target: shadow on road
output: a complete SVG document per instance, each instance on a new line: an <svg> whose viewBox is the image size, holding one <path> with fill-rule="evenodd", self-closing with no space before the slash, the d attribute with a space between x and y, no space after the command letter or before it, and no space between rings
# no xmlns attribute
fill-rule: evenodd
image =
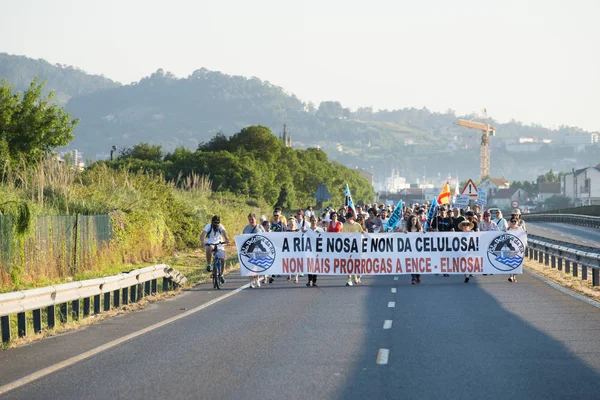
<svg viewBox="0 0 600 400"><path fill-rule="evenodd" d="M359 360L348 374L346 388L339 399L372 398L424 399L477 398L598 398L600 394L598 388L600 364L600 346L597 339L600 328L600 310L560 294L528 276L523 276L518 285L511 285L501 276L476 277L468 284L464 284L461 277L445 278L425 275L422 285L410 286L406 277L399 277L397 294L391 294L389 288L369 287L372 306L385 307L386 301L396 301L396 308L389 308L389 319L393 320L393 329L385 331L381 330L364 340L364 345L355 349L359 354ZM375 365L378 348L390 349L389 365ZM572 340L570 346L579 344L578 356L547 332L562 340ZM548 329L540 330L519 316L519 310ZM369 325L381 327L383 323L379 314L373 313L376 317L369 320ZM375 281L393 282L390 276Z"/></svg>

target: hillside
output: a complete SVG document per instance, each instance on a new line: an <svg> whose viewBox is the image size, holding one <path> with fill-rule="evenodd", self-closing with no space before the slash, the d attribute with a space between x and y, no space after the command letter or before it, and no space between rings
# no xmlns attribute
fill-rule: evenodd
<svg viewBox="0 0 600 400"><path fill-rule="evenodd" d="M108 157L111 147L125 148L143 142L161 145L167 153L181 146L194 150L201 144L207 142L220 131L229 137L247 126L263 125L280 135L284 122L296 148L321 147L330 158L351 167L360 167L380 177L388 176L393 168L412 181L424 177L444 177L449 174L477 178L479 169L479 133L455 126L457 118L471 119L475 116L457 116L452 110L442 113L413 108L375 111L370 108L348 109L336 101L325 101L317 106L299 99L282 88L254 77L232 76L202 68L181 79L161 69L133 84L123 86L99 76L92 76L72 67L57 67L43 61L3 55L0 59L0 74L21 89L36 73L48 79L47 89L55 89L69 99L65 106L80 122L75 131L75 139L69 147L83 152L85 158L99 159ZM562 127L552 130L539 126L527 126L515 121L501 124L491 118L490 123L496 126L498 134L491 139L492 153L492 175L514 180L532 179L549 170L564 171L583 165L598 163L596 147L577 154L569 149L554 148L526 155L506 152L505 141L522 137L546 138L559 143L566 135L581 133L580 128Z"/></svg>
<svg viewBox="0 0 600 400"><path fill-rule="evenodd" d="M5 79L14 86L17 91L22 91L28 88L31 82L35 77L39 77L40 81L47 80L46 91L55 90L55 98L59 103L64 104L72 97L83 94L120 86L120 84L102 76L96 75L91 75L75 67L57 64L53 65L42 59L36 60L23 56L10 55L5 53L0 53L0 80Z"/></svg>

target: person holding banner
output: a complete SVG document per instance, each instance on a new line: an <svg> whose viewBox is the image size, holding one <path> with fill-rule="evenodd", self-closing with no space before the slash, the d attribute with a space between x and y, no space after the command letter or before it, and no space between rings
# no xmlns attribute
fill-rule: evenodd
<svg viewBox="0 0 600 400"><path fill-rule="evenodd" d="M515 216L514 214L516 214L514 210L512 215L511 213L511 217L509 226L507 230L507 232L516 231L525 231L524 225L522 226L519 225L519 221ZM508 281L512 283L516 283L517 281L516 274L510 274Z"/></svg>
<svg viewBox="0 0 600 400"><path fill-rule="evenodd" d="M343 224L339 221L338 220L338 215L336 211L331 211L329 215L330 215L330 220L328 227L327 232L342 232L342 228Z"/></svg>
<svg viewBox="0 0 600 400"><path fill-rule="evenodd" d="M347 233L363 233L362 225L356 223L354 214L350 210L346 217L346 222L342 228L342 232ZM347 286L352 286L354 280L354 284L361 284L361 275L353 275L355 276L348 275L348 279L346 285Z"/></svg>
<svg viewBox="0 0 600 400"><path fill-rule="evenodd" d="M310 216L310 225L308 229L309 230L316 233L323 233L324 229L318 226L317 223L318 221L315 215ZM306 285L306 286L311 287L317 287L317 275L315 274L308 274L308 281Z"/></svg>
<svg viewBox="0 0 600 400"><path fill-rule="evenodd" d="M263 226L258 224L256 214L250 213L247 218L248 218L248 224L243 230L242 234L253 234L257 233L266 232ZM253 288L260 287L260 275L250 276L250 287ZM266 275L263 282L266 283Z"/></svg>
<svg viewBox="0 0 600 400"><path fill-rule="evenodd" d="M466 219L461 222L458 225L460 231L463 232L467 233L472 231L474 227L474 224L472 220ZM463 275L465 276L464 283L468 283L470 278L473 275L467 274ZM469 211L468 213L469 213L473 211Z"/></svg>
<svg viewBox="0 0 600 400"><path fill-rule="evenodd" d="M421 224L417 216L416 215L412 215L409 219L408 224L406 227L406 233L424 232ZM411 284L419 284L421 283L420 274L411 274Z"/></svg>
<svg viewBox="0 0 600 400"><path fill-rule="evenodd" d="M370 208L368 211L369 217L365 222L365 227L367 228L367 232L372 233L378 233L383 231L383 224L381 220L377 215L377 210L374 208Z"/></svg>

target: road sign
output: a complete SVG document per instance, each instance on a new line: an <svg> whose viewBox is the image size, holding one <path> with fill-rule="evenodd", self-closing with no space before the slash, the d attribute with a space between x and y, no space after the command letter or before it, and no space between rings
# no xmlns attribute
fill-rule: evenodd
<svg viewBox="0 0 600 400"><path fill-rule="evenodd" d="M514 208L518 208L520 204L517 200L513 200L511 203L511 207Z"/></svg>
<svg viewBox="0 0 600 400"><path fill-rule="evenodd" d="M461 192L461 194L463 194L476 198L478 197L478 192L477 188L474 183L470 178L467 183Z"/></svg>

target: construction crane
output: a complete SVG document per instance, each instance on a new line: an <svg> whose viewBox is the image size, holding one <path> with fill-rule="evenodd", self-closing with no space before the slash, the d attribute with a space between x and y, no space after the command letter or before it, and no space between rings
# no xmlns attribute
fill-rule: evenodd
<svg viewBox="0 0 600 400"><path fill-rule="evenodd" d="M475 129L482 131L480 150L480 179L483 180L483 178L490 175L490 148L489 137L495 135L495 128L486 123L475 122L466 120L459 119L456 125L468 128Z"/></svg>

